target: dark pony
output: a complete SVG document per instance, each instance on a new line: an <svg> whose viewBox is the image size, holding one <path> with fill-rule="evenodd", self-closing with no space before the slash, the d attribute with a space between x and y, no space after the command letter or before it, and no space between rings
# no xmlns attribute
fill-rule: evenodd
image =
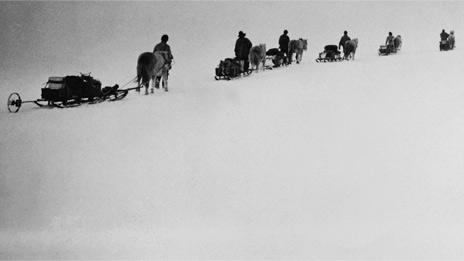
<svg viewBox="0 0 464 261"><path fill-rule="evenodd" d="M157 52L153 53L149 52L145 52L138 56L137 63L137 82L139 87L144 86L145 88L145 94L148 94L148 89L150 81L152 81L152 86L151 91L153 94L153 87L159 88L159 84L162 79L164 91L168 91L167 82L169 68L164 57L161 53Z"/></svg>
<svg viewBox="0 0 464 261"><path fill-rule="evenodd" d="M394 39L394 45L396 50L397 48L397 51L401 49L402 45L402 40L400 35L397 35Z"/></svg>

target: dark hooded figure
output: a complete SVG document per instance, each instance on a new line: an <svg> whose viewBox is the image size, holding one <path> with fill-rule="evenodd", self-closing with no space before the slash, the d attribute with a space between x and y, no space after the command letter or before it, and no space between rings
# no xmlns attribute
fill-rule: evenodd
<svg viewBox="0 0 464 261"><path fill-rule="evenodd" d="M440 34L440 37L442 41L444 41L448 40L449 34L445 32L444 28Z"/></svg>
<svg viewBox="0 0 464 261"><path fill-rule="evenodd" d="M338 49L340 49L340 47L344 47L347 40L348 41L352 39L348 36L348 32L346 31L344 31L344 35L341 38L339 44Z"/></svg>
<svg viewBox="0 0 464 261"><path fill-rule="evenodd" d="M169 39L168 34L167 36L166 34L161 37L161 42L156 45L155 46L153 52L153 53L158 52L162 53L167 63L170 66L173 59L173 56L170 47L167 43Z"/></svg>
<svg viewBox="0 0 464 261"><path fill-rule="evenodd" d="M386 44L388 49L392 52L394 51L395 47L394 39L395 39L392 33L393 32L389 32L389 34L386 39Z"/></svg>
<svg viewBox="0 0 464 261"><path fill-rule="evenodd" d="M386 43L387 47L389 45L394 45L394 35L393 37L392 32L389 32L389 34L386 39Z"/></svg>
<svg viewBox="0 0 464 261"><path fill-rule="evenodd" d="M240 31L238 35L238 38L235 45L235 49L234 49L237 60L239 60L241 64L242 68L243 71L247 71L249 67L249 53L252 46L252 44L250 40L244 36L246 36L245 32Z"/></svg>
<svg viewBox="0 0 464 261"><path fill-rule="evenodd" d="M168 35L164 34L161 38L161 42L156 45L155 46L153 52L154 55L160 55L164 58L164 62L165 61L160 70L162 71L162 75L156 75L155 80L154 87L158 89L160 85L161 80L165 91L168 91L168 79L169 71L172 67L172 63L173 57L170 46L167 43L169 39ZM153 88L152 91L153 93Z"/></svg>
<svg viewBox="0 0 464 261"><path fill-rule="evenodd" d="M288 31L286 30L284 30L283 34L280 36L279 41L279 47L280 51L284 54L286 58L289 56L289 44L290 40L288 35Z"/></svg>

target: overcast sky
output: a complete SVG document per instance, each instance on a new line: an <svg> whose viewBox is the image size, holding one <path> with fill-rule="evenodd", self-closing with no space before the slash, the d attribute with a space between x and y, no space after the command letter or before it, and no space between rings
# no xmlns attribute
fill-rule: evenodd
<svg viewBox="0 0 464 261"><path fill-rule="evenodd" d="M218 61L223 58L233 56L233 46L239 30L245 31L253 44L266 43L268 48L277 47L277 39L284 29L288 29L291 38L303 37L309 39L310 52L312 56L321 50L324 44L336 44L344 29L360 40L360 55L375 53L377 48L384 40L389 31L403 36L406 48L411 47L436 49L438 35L442 28L456 30L458 47L460 33L458 26L464 25L464 3L456 1L434 2L411 1L407 2L335 2L270 2L262 1L210 2L204 1L190 2L39 2L0 2L0 52L2 56L0 63L1 90L0 96L18 90L39 94L41 85L47 80L48 76L74 74L81 72L91 72L106 85L122 82L133 77L135 73L135 61L138 54L144 51L151 51L163 33L169 34L176 63L173 73L178 75L177 80L188 81L181 73L194 64L204 67L205 77L212 74Z"/></svg>

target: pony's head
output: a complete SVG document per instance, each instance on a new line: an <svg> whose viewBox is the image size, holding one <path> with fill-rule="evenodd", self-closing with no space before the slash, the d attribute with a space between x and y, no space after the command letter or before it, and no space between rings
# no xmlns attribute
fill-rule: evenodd
<svg viewBox="0 0 464 261"><path fill-rule="evenodd" d="M352 46L353 44L355 51L358 46L358 38L355 38L351 40Z"/></svg>
<svg viewBox="0 0 464 261"><path fill-rule="evenodd" d="M301 45L302 49L306 51L308 47L308 41L307 39L303 39L301 37L298 41L300 42L300 47Z"/></svg>
<svg viewBox="0 0 464 261"><path fill-rule="evenodd" d="M253 46L250 50L250 55L255 54L257 56L263 56L263 58L266 54L266 45L264 44L260 44L256 46Z"/></svg>
<svg viewBox="0 0 464 261"><path fill-rule="evenodd" d="M255 66L258 66L258 64L264 61L265 61L266 55L266 45L264 44L260 44L257 46L255 46L250 49L249 58L250 63Z"/></svg>

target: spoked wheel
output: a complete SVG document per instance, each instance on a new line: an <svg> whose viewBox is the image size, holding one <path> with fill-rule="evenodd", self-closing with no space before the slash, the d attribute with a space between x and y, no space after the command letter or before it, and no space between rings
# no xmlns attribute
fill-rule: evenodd
<svg viewBox="0 0 464 261"><path fill-rule="evenodd" d="M7 107L8 105L8 111L14 113L18 112L22 104L22 101L20 96L18 93L14 92L15 93L11 93L8 98L8 102Z"/></svg>

